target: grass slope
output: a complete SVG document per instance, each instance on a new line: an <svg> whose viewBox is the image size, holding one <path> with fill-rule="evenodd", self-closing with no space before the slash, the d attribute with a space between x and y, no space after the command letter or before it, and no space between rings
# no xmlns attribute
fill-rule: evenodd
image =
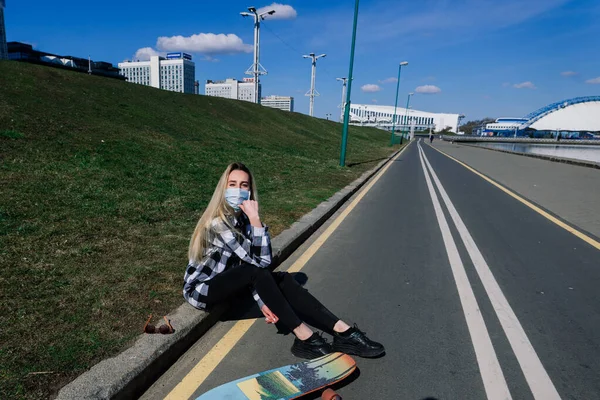
<svg viewBox="0 0 600 400"><path fill-rule="evenodd" d="M390 137L378 130L350 127L348 168L338 167L341 126L337 123L226 99L173 93L124 82L35 65L6 61L0 63L0 334L0 398L46 398L96 362L125 348L139 333L147 314L164 315L182 303L181 291L189 237L225 166L231 161L243 161L256 173L263 220L271 226L273 236L391 153L387 143Z"/></svg>

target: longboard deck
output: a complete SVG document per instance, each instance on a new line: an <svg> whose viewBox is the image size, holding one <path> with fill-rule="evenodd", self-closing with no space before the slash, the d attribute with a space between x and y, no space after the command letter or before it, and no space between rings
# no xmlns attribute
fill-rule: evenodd
<svg viewBox="0 0 600 400"><path fill-rule="evenodd" d="M256 374L227 383L211 390L196 398L196 400L291 400L333 384L349 376L356 368L356 362L349 356L342 353L332 353L319 358L278 368Z"/></svg>

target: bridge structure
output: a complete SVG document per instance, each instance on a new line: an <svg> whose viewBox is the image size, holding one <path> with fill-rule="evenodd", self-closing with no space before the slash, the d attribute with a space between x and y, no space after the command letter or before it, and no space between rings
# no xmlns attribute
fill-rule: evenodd
<svg viewBox="0 0 600 400"><path fill-rule="evenodd" d="M586 96L568 99L552 103L538 109L521 118L498 118L495 122L487 124L478 131L481 136L509 136L516 137L520 136L541 137L564 137L585 138L589 139L598 137L600 133L600 96Z"/></svg>

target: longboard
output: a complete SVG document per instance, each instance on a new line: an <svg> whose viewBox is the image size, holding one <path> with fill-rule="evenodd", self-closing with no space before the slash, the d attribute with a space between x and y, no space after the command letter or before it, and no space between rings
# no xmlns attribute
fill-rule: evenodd
<svg viewBox="0 0 600 400"><path fill-rule="evenodd" d="M262 372L221 385L196 398L196 400L287 400L296 399L307 394L327 387L349 376L356 368L356 363L350 356L342 353L332 353L319 358Z"/></svg>

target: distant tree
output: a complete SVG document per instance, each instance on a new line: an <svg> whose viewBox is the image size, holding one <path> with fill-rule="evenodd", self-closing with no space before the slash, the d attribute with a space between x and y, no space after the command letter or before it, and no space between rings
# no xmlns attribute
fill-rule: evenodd
<svg viewBox="0 0 600 400"><path fill-rule="evenodd" d="M466 134L469 135L473 134L474 129L475 129L487 123L494 122L496 118L494 118L487 117L480 120L477 120L469 121L460 126L460 130Z"/></svg>

